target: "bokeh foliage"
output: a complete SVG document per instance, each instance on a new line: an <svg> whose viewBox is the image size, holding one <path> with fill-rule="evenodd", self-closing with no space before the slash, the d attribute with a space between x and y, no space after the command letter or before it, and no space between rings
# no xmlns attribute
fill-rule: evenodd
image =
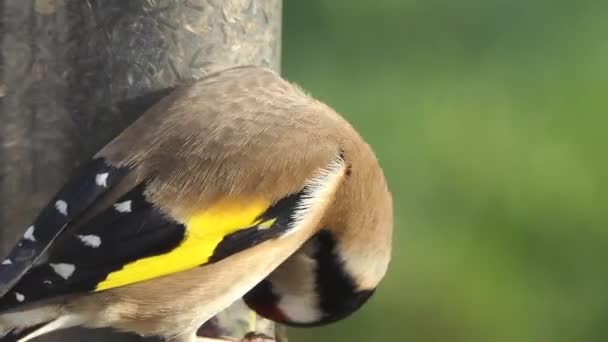
<svg viewBox="0 0 608 342"><path fill-rule="evenodd" d="M608 341L608 213L608 136L608 1L521 0L309 0L305 1L285 0L283 74L344 114L376 150L394 195L396 219L393 262L386 280L370 303L348 320L324 328L289 331L292 341L306 341L535 342Z"/></svg>

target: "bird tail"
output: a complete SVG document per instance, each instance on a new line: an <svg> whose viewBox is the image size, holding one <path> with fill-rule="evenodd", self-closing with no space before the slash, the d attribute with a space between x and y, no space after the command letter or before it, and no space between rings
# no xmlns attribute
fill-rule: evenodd
<svg viewBox="0 0 608 342"><path fill-rule="evenodd" d="M21 329L13 329L5 333L3 336L0 331L0 342L17 342L31 333L41 328L49 322L44 322L46 323L41 323L37 325Z"/></svg>
<svg viewBox="0 0 608 342"><path fill-rule="evenodd" d="M56 330L70 327L76 325L80 322L77 315L72 315L63 313L60 305L49 304L25 308L20 311L16 311L0 313L0 342L25 342L43 334Z"/></svg>
<svg viewBox="0 0 608 342"><path fill-rule="evenodd" d="M80 324L81 322L78 318L78 316L65 315L53 320L19 329L14 329L10 331L2 337L0 338L0 342L27 342L40 336L58 330L72 327Z"/></svg>

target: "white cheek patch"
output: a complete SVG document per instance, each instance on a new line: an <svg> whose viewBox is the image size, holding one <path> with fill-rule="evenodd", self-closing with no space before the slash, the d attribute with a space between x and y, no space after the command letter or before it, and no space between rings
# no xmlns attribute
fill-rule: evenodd
<svg viewBox="0 0 608 342"><path fill-rule="evenodd" d="M318 247L314 241L310 241L297 252L293 255L283 264L268 278L272 285L272 291L279 299L277 304L278 308L287 318L291 322L304 324L318 322L323 318L323 313L319 306L319 298L316 289L316 281L317 261L310 256L315 253Z"/></svg>
<svg viewBox="0 0 608 342"><path fill-rule="evenodd" d="M337 247L340 259L345 270L354 280L358 287L357 290L368 290L376 287L387 272L390 256L381 256L378 254L374 254L362 253L363 247L357 246L350 246L338 245ZM391 253L387 251L381 251L385 253Z"/></svg>
<svg viewBox="0 0 608 342"><path fill-rule="evenodd" d="M318 307L317 300L318 302L317 296L313 294L310 294L306 296L302 296L280 295L280 300L278 304L278 307L285 316L291 321L295 323L311 323L320 321L323 316Z"/></svg>

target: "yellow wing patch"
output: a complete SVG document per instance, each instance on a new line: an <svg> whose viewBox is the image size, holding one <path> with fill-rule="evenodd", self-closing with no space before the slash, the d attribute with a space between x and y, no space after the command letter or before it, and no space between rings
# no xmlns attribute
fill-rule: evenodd
<svg viewBox="0 0 608 342"><path fill-rule="evenodd" d="M256 225L261 229L267 229L269 228L275 223L276 219L277 218L275 218L264 221L260 219L253 224Z"/></svg>
<svg viewBox="0 0 608 342"><path fill-rule="evenodd" d="M270 202L262 200L250 200L246 201L230 199L221 201L201 212L193 214L186 222L186 236L182 243L170 252L160 255L144 258L125 265L122 269L109 274L104 281L97 284L95 291L99 291L126 285L162 276L200 266L208 261L217 245L221 242L224 237L241 229L250 227L257 224L262 228L269 228L275 219L262 222L256 219L268 209Z"/></svg>

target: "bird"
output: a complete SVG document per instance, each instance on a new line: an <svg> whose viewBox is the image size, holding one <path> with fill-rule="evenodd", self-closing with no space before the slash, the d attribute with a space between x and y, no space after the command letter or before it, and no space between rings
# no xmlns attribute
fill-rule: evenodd
<svg viewBox="0 0 608 342"><path fill-rule="evenodd" d="M393 202L387 182L374 151L349 122L336 111L266 67L238 66L211 73L204 78L181 85L157 102L80 167L34 219L0 266L0 336L20 333L14 341L25 342L53 331L76 326L95 328L107 327L144 336L156 336L171 342L203 341L195 334L199 326L240 298L257 314L280 323L300 327L324 325L346 318L367 302L385 276L391 259L393 224Z"/></svg>

